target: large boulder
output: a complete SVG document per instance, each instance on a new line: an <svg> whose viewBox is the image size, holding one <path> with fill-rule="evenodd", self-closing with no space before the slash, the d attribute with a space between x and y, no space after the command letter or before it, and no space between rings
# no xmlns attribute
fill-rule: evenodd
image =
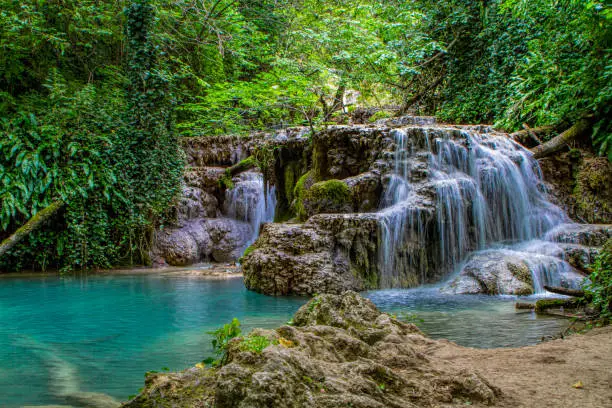
<svg viewBox="0 0 612 408"><path fill-rule="evenodd" d="M204 261L229 262L235 262L240 258L253 234L251 226L247 223L227 218L215 218L211 219L198 219L186 221L182 227L164 229L157 232L154 253L157 263L175 266L185 266Z"/></svg>
<svg viewBox="0 0 612 408"><path fill-rule="evenodd" d="M444 292L456 294L519 295L528 295L544 291L544 285L571 288L579 288L584 280L583 276L575 271L566 261L557 257L538 253L504 249L488 250L473 253L463 265L458 275L442 288Z"/></svg>
<svg viewBox="0 0 612 408"><path fill-rule="evenodd" d="M347 290L363 290L377 287L378 283L376 250L377 234L377 221L373 215L350 215L335 214L314 216L306 224L265 224L259 238L242 259L242 267L247 288L270 295L284 295L288 294L311 295L317 293L341 293Z"/></svg>
<svg viewBox="0 0 612 408"><path fill-rule="evenodd" d="M247 246L249 241L253 235L252 227L247 223L228 218L207 219L203 226L209 235L211 240L211 255L213 260L217 262L233 262L239 259Z"/></svg>
<svg viewBox="0 0 612 408"><path fill-rule="evenodd" d="M254 330L248 337L234 339L230 344L226 364L219 368L208 369L195 367L180 373L152 373L147 375L144 389L136 398L125 404L124 408L166 407L269 408L334 407L378 408L433 407L470 403L491 405L502 397L501 392L478 373L458 367L430 354L439 344L425 337L414 325L404 323L380 311L369 301L352 292L341 295L321 295L310 301L295 314L292 326L283 326L275 330ZM262 351L249 346L255 342L268 344Z"/></svg>
<svg viewBox="0 0 612 408"><path fill-rule="evenodd" d="M534 293L532 273L528 265L519 254L503 251L484 251L472 255L463 267L457 277L444 287L444 292L459 294L477 294L481 293L492 295L502 294L511 295L528 295Z"/></svg>
<svg viewBox="0 0 612 408"><path fill-rule="evenodd" d="M202 220L191 220L180 228L167 228L157 232L154 252L157 263L175 266L185 266L193 264L207 258L211 251L212 241Z"/></svg>

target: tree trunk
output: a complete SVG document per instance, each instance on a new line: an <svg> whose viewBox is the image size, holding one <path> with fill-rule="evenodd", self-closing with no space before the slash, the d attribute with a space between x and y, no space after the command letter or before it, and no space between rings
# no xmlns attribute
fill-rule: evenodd
<svg viewBox="0 0 612 408"><path fill-rule="evenodd" d="M64 206L64 202L60 201L55 201L47 207L40 211L9 237L2 241L0 245L0 257L10 250L32 232L36 230L60 210Z"/></svg>
<svg viewBox="0 0 612 408"><path fill-rule="evenodd" d="M424 97L427 93L436 89L442 82L445 78L445 73L441 73L443 74L439 77L431 84L425 88L423 90L406 101L404 103L400 111L404 115L414 104Z"/></svg>
<svg viewBox="0 0 612 408"><path fill-rule="evenodd" d="M550 292L563 295L575 297L585 297L585 292L582 290L571 289L567 288L544 285L544 289Z"/></svg>
<svg viewBox="0 0 612 408"><path fill-rule="evenodd" d="M336 91L335 95L332 101L331 105L325 105L324 122L328 122L331 118L334 113L339 110L343 108L343 102L344 94L346 90L346 86L345 82L341 79L339 86Z"/></svg>
<svg viewBox="0 0 612 408"><path fill-rule="evenodd" d="M549 141L532 149L535 159L540 159L556 153L561 150L570 142L587 131L591 126L591 122L590 118L582 118L568 129Z"/></svg>
<svg viewBox="0 0 612 408"><path fill-rule="evenodd" d="M226 173L230 176L234 176L245 171L249 170L258 166L258 163L254 156L249 156L249 157L230 167L226 169Z"/></svg>

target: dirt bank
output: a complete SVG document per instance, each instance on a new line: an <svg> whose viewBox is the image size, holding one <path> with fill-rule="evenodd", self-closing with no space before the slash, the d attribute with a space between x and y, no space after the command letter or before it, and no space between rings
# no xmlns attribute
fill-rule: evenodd
<svg viewBox="0 0 612 408"><path fill-rule="evenodd" d="M475 371L494 385L500 388L504 396L493 405L502 407L559 408L572 407L591 408L612 407L612 326L593 330L583 335L575 335L529 347L502 349L474 349L461 347L447 341L439 341L432 345L427 355L464 369ZM579 381L583 384L583 388L573 387Z"/></svg>

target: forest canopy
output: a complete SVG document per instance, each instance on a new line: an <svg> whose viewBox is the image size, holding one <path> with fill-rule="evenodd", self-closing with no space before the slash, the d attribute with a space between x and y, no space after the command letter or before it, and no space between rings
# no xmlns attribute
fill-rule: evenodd
<svg viewBox="0 0 612 408"><path fill-rule="evenodd" d="M61 222L33 232L0 259L0 269L89 268L146 262L153 228L165 223L168 209L179 194L184 162L178 140L183 137L203 136L295 125L318 126L343 119L342 97L349 92L359 92L358 105L377 108L396 107L396 112L438 116L443 121L463 123L490 123L508 131L548 125L562 130L587 117L590 125L587 137L595 151L612 159L610 29L612 10L603 2L584 0L433 0L404 1L234 0L118 1L0 0L0 180L0 239L10 235L39 212L55 203Z"/></svg>

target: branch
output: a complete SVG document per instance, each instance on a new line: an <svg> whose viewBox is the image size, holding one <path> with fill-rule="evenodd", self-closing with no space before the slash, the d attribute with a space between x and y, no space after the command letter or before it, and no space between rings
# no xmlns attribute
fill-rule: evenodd
<svg viewBox="0 0 612 408"><path fill-rule="evenodd" d="M434 89L444 80L445 76L445 72L443 72L441 76L435 81L430 85L425 88L419 93L415 95L405 102L404 106L401 111L404 113L415 103L417 102L425 96L425 94Z"/></svg>

